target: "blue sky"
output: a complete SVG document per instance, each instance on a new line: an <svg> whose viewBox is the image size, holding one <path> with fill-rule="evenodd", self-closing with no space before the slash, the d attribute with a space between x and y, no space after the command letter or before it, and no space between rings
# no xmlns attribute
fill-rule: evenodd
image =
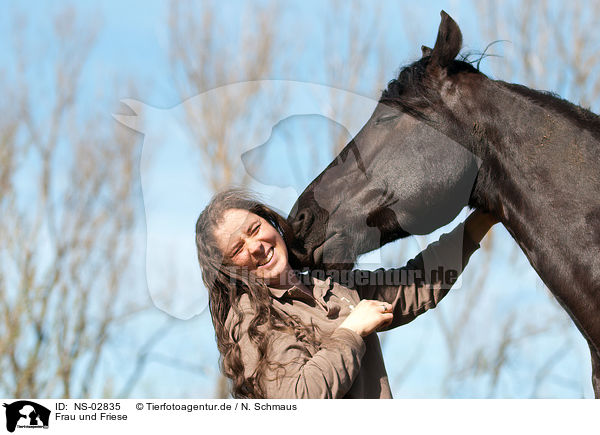
<svg viewBox="0 0 600 435"><path fill-rule="evenodd" d="M163 1L101 2L74 2L86 25L99 25L100 30L79 85L84 99L92 106L99 93L114 106L123 98L134 98L154 108L169 109L183 103L176 91L168 55L168 3ZM447 354L440 323L433 312L408 325L384 335L384 353L395 397L441 397ZM193 319L176 321L176 327L157 348L161 355L183 354L186 361L206 367L206 374L191 373L164 365L158 359L149 364L132 395L139 396L171 397L175 396L210 397L213 393L217 356L210 320L205 309ZM421 44L434 45L440 9L448 11L461 27L466 49L482 50L487 44L478 27L471 2L457 1L438 1L400 7L398 2L382 2L383 19L374 38L381 37L395 55L384 60L388 80L399 66L419 57ZM488 340L500 340L500 322L504 321L506 313L516 309L516 315L544 320L544 315L556 315L546 291L504 229L500 228L495 231L496 242L490 276L486 282L486 294L495 293L497 297L487 299L496 305L480 306L476 315L487 317ZM316 17L333 12L317 1L303 2L283 2L283 39L293 66L286 72L263 78L295 80L337 86L324 82L322 50L324 37L322 29L314 26ZM557 341L544 336L526 341L524 346L515 346L511 360L510 378L501 378L497 394L502 397L528 397L531 393L531 375L557 347L560 340L574 340L576 352L561 360L554 370L557 379L578 373L588 377L589 365L585 344L572 326L553 333ZM143 339L143 331L148 331L165 319L166 314L158 308L129 329L114 344L115 352L106 358L103 370L114 375L124 361L130 362L132 356L128 349ZM390 245L380 252L363 259L363 264L371 265L374 257L386 267L399 266L419 252L426 242L434 239L465 217L464 212L454 223L419 241L414 239ZM156 174L172 180L174 174L182 175L186 162L182 154L169 154L168 150L185 145L185 139L172 129L158 123L157 128L165 133L160 145L165 153L154 168ZM26 34L28 44L47 45L44 35L49 33L49 16L62 7L63 3L41 4L23 13L32 24ZM180 224L181 211L171 206L171 214L162 215L156 236L174 244L191 239L192 221L188 228ZM14 72L14 57L8 48L11 34L11 13L20 7L14 2L2 2L7 13L0 16L0 40L2 67L9 75ZM232 26L222 29L222 43L225 47L236 33L234 23L243 23L242 10L253 13L250 2L226 2L220 12ZM452 397L485 397L489 389L489 378L473 376L466 384L452 384ZM438 309L451 316L468 298L465 292L479 289L457 290ZM564 397L577 396L578 392L563 386L559 381L546 385L540 395ZM52 79L44 64L39 64L40 75L28 78L28 83L40 89L48 88ZM115 95L113 81L125 86L124 79L132 79L139 89L137 95ZM308 125L320 132L324 128L318 119L290 127L290 134L298 133ZM137 284L146 292L146 265L136 264ZM365 82L372 81L380 65L370 63L364 72ZM464 284L475 279L469 268L478 269L477 253L463 277ZM332 156L323 153L313 168L313 175L326 165ZM195 194L199 211L208 199L210 193L206 189ZM137 248L142 252L146 251L145 227L140 227ZM363 95L372 92L359 83L356 88L347 90ZM405 28L405 12L410 10L412 25ZM113 123L112 112L103 114L102 122ZM149 264L149 269L164 270L169 265ZM117 386L127 374L116 374L114 381ZM473 345L483 341L481 334L472 338ZM280 202L282 209L294 199L286 198ZM339 22L343 23L345 11L339 11ZM411 363L414 348L420 356ZM327 17L336 26L338 16ZM588 386L583 393L589 397L592 389ZM102 388L99 384L95 394L101 394ZM348 47L339 45L340 54ZM325 141L325 135L320 135L317 141ZM507 39L508 35L498 35L498 39ZM199 14L204 4L198 1ZM408 370L405 376L399 369ZM266 197L274 194L264 191Z"/></svg>

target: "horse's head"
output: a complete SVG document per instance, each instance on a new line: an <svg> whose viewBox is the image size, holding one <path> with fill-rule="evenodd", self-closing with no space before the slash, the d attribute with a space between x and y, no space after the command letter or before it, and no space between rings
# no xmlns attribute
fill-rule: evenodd
<svg viewBox="0 0 600 435"><path fill-rule="evenodd" d="M380 247L384 244L410 234L426 234L452 221L469 200L477 174L477 158L457 142L458 136L454 135L452 123L439 121L451 115L452 98L461 98L454 84L470 75L485 77L468 63L455 60L461 48L462 36L458 25L443 11L442 18L434 48L422 47L423 55L421 59L402 69L397 79L390 82L369 121L333 162L300 195L288 218L297 238L289 248L298 262L297 267L335 269L352 267L358 255Z"/></svg>

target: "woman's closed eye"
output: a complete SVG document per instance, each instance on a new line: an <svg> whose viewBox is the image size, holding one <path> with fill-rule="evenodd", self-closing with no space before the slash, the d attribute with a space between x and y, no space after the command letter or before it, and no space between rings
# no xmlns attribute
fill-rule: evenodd
<svg viewBox="0 0 600 435"><path fill-rule="evenodd" d="M231 253L231 258L232 258L238 255L241 251L243 244L240 242L235 245ZM256 235L258 232L260 228L260 223L258 223L253 226L249 228L251 228L248 232L249 235Z"/></svg>
<svg viewBox="0 0 600 435"><path fill-rule="evenodd" d="M233 249L231 255L232 258L239 254L241 251L241 243L238 243Z"/></svg>

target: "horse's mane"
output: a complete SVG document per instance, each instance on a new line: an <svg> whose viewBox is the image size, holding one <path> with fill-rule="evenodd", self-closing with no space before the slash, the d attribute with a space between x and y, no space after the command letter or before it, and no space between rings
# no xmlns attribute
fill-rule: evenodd
<svg viewBox="0 0 600 435"><path fill-rule="evenodd" d="M431 76L427 75L427 67L430 61L430 56L426 56L401 69L397 78L389 81L386 89L383 90L379 102L383 104L398 106L405 112L411 115L422 119L426 118L421 109L431 106L439 102L439 96L432 90L437 88L431 81ZM462 72L472 72L481 73L470 64L478 60L473 61L455 61L448 66L449 74L454 74Z"/></svg>
<svg viewBox="0 0 600 435"><path fill-rule="evenodd" d="M382 91L379 103L395 106L400 106L401 110L409 114L418 118L423 118L424 116L421 109L432 103L431 98L431 93L423 82L426 75L426 69L429 59L421 59L401 69L397 78L389 81L386 89Z"/></svg>
<svg viewBox="0 0 600 435"><path fill-rule="evenodd" d="M433 106L439 101L439 96L432 90L438 88L429 81L433 80L425 73L431 57L427 56L401 69L397 78L388 82L387 88L383 90L379 102L398 107L404 112L421 119L426 119L422 109ZM600 141L600 117L592 112L566 100L554 93L532 89L522 85L500 81L495 82L511 91L516 93L541 106L552 110L574 123L580 128L590 131ZM457 60L449 65L449 74L467 72L483 74L471 64L479 60L469 60L467 56L463 56L463 60Z"/></svg>

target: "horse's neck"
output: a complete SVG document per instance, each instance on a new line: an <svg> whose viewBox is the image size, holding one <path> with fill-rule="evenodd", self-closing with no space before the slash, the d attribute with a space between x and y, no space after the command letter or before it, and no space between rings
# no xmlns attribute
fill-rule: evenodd
<svg viewBox="0 0 600 435"><path fill-rule="evenodd" d="M548 286L572 311L584 310L577 301L569 300L575 292L571 287L587 288L581 292L600 290L598 282L582 282L586 274L581 270L597 270L596 275L600 274L600 216L600 203L598 199L600 188L597 153L600 146L592 129L582 128L578 120L551 107L543 106L492 81L489 86L495 86L494 93L488 89L486 95L494 95L494 102L479 100L479 110L464 110L460 119L462 124L476 126L466 131L470 136L473 149L481 158L482 162L471 200L471 205L482 206L496 213L527 256L532 265ZM589 305L592 301L580 296Z"/></svg>
<svg viewBox="0 0 600 435"><path fill-rule="evenodd" d="M471 128L470 136L480 140L481 147L473 151L484 156L487 152L508 153L513 152L517 148L521 156L548 155L568 151L568 146L576 142L580 144L598 141L600 136L592 131L600 129L600 117L594 114L553 96L518 85L509 84L500 81L484 80L480 87L474 87L469 98L462 103L462 110L455 110L462 123ZM600 159L600 154L596 153L595 157Z"/></svg>
<svg viewBox="0 0 600 435"><path fill-rule="evenodd" d="M596 176L598 155L600 144L590 129L585 129L575 120L553 108L540 105L536 102L498 82L487 81L458 107L452 109L452 119L445 122L453 126L459 124L462 136L456 139L482 160L482 164L471 200L471 205L478 206L497 212L500 216L520 208L528 198L530 205L547 208L549 201L555 201L562 195L571 195L583 183L589 184L590 173L596 188L579 194L591 201L597 199L597 193L600 189L600 178Z"/></svg>

